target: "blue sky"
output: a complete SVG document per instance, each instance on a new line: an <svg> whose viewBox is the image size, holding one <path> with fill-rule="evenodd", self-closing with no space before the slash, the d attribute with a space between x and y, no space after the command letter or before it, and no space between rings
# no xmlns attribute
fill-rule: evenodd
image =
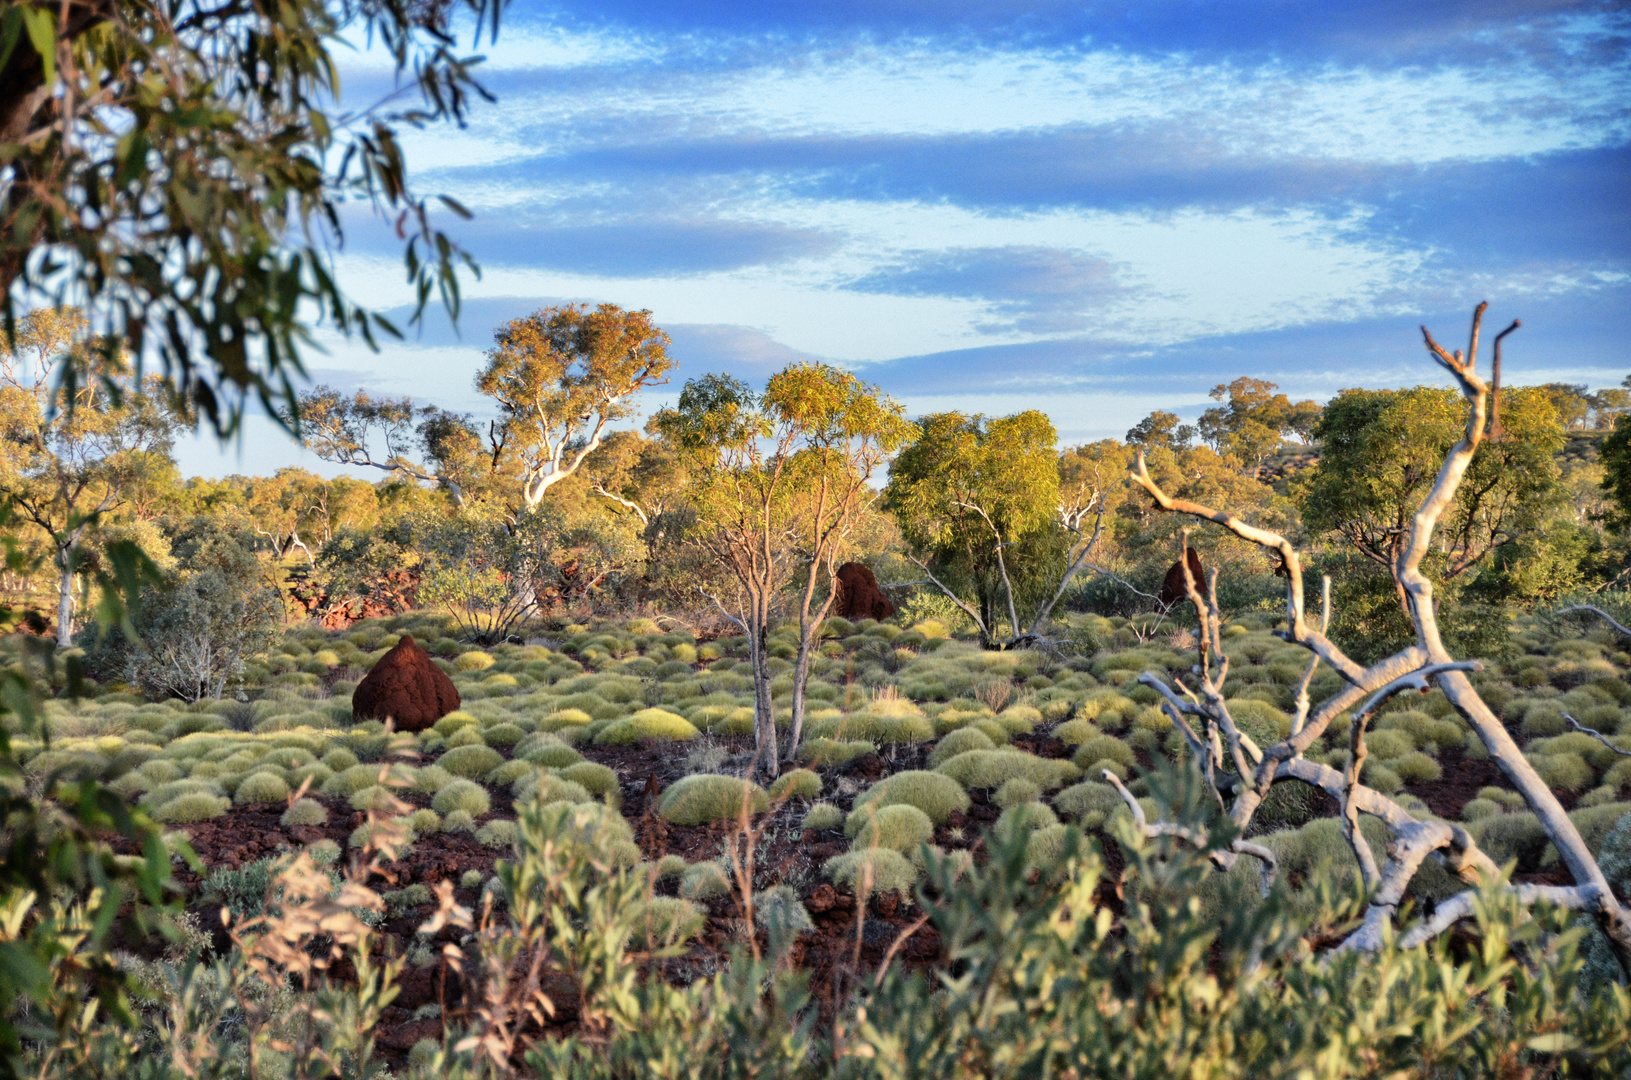
<svg viewBox="0 0 1631 1080"><path fill-rule="evenodd" d="M517 2L483 70L498 103L478 110L468 129L415 133L406 140L419 187L453 194L477 214L456 230L483 265L457 332L441 320L377 355L342 340L311 360L314 380L482 412L470 382L498 322L565 299L650 308L673 337L679 372L646 406L673 398L685 378L721 369L758 382L794 358L822 358L857 370L920 413L950 408L998 414L1034 407L1049 412L1067 443L1120 434L1154 407L1196 416L1212 386L1243 374L1272 379L1294 395L1324 398L1341 388L1440 382L1419 341L1418 323L1460 340L1472 305L1488 298L1494 320L1524 319L1507 352L1510 381L1617 385L1631 366L1631 15L1621 4L1561 3L1074 2ZM339 263L345 284L363 301L391 310L409 301L398 257L384 231L357 219ZM186 471L214 474L317 462L259 424L236 450L197 441L182 448ZM384 60L360 51L344 67L348 102L387 90Z"/></svg>

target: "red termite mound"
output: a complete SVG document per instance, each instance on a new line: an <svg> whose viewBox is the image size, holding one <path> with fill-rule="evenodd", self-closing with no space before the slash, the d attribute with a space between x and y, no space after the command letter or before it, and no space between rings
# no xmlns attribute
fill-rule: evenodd
<svg viewBox="0 0 1631 1080"><path fill-rule="evenodd" d="M396 646L380 659L358 685L353 695L353 712L356 719L393 719L396 731L420 731L428 728L441 718L459 707L461 700L455 685L410 635L404 635Z"/></svg>

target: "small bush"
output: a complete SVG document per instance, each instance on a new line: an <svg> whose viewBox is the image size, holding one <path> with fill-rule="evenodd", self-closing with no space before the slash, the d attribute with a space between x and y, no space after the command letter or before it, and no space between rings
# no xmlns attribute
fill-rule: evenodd
<svg viewBox="0 0 1631 1080"><path fill-rule="evenodd" d="M858 894L870 879L870 891L875 894L893 892L909 898L918 876L918 870L904 855L890 848L870 847L851 851L828 860L822 870L835 882L849 887Z"/></svg>
<svg viewBox="0 0 1631 1080"><path fill-rule="evenodd" d="M967 794L956 780L940 772L907 770L882 779L856 799L854 805L857 811L866 805L885 806L899 804L911 805L922 811L936 824L943 824L953 811L966 811L971 803ZM850 820L858 830L859 821L852 812ZM845 828L854 834L847 821Z"/></svg>
<svg viewBox="0 0 1631 1080"><path fill-rule="evenodd" d="M705 925L706 914L687 898L653 896L648 899L636 915L637 933L644 934L646 947L653 950L672 947L683 943L698 935Z"/></svg>
<svg viewBox="0 0 1631 1080"><path fill-rule="evenodd" d="M522 778L531 775L537 771L537 766L525 760L510 760L502 763L484 777L484 782L494 786L503 786L510 785Z"/></svg>
<svg viewBox="0 0 1631 1080"><path fill-rule="evenodd" d="M1054 797L1053 804L1058 811L1076 820L1083 829L1100 828L1117 809L1123 806L1124 802L1119 793L1110 785L1094 780L1089 780L1065 789Z"/></svg>
<svg viewBox="0 0 1631 1080"><path fill-rule="evenodd" d="M1443 769L1435 759L1420 751L1413 751L1389 763L1389 767L1406 783L1416 783L1437 780L1442 776Z"/></svg>
<svg viewBox="0 0 1631 1080"><path fill-rule="evenodd" d="M474 650L460 654L454 661L453 665L456 671L462 672L481 671L493 666L495 660L490 654L479 650Z"/></svg>
<svg viewBox="0 0 1631 1080"><path fill-rule="evenodd" d="M593 796L602 796L619 789L617 774L607 766L595 762L581 761L562 769L561 776L566 780L580 785Z"/></svg>
<svg viewBox="0 0 1631 1080"><path fill-rule="evenodd" d="M1115 761L1125 769L1133 769L1136 764L1136 757L1131 747L1113 736L1100 735L1083 742L1074 755L1074 760L1078 767L1085 768L1103 760Z"/></svg>
<svg viewBox="0 0 1631 1080"><path fill-rule="evenodd" d="M1071 833L1070 826L1055 824L1036 828L1032 832L1026 846L1026 863L1029 867L1043 869L1057 865L1063 855L1066 844Z"/></svg>
<svg viewBox="0 0 1631 1080"><path fill-rule="evenodd" d="M550 732L558 731L563 728L580 727L591 723L594 718L589 713L577 708L568 708L551 713L539 722L539 730Z"/></svg>
<svg viewBox="0 0 1631 1080"><path fill-rule="evenodd" d="M1502 813L1503 809L1500 803L1484 798L1474 798L1463 805L1461 812L1461 819L1466 822L1473 822Z"/></svg>
<svg viewBox="0 0 1631 1080"><path fill-rule="evenodd" d="M1051 735L1068 745L1078 746L1091 739L1103 735L1102 729L1090 721L1082 719L1074 719L1056 726Z"/></svg>
<svg viewBox="0 0 1631 1080"><path fill-rule="evenodd" d="M287 782L277 774L263 771L254 773L245 778L238 786L234 794L234 802L239 805L260 805L285 803L290 793Z"/></svg>
<svg viewBox="0 0 1631 1080"><path fill-rule="evenodd" d="M462 811L473 817L487 813L491 807L490 797L486 789L468 779L456 779L441 789L432 800L433 809L445 816L457 811Z"/></svg>
<svg viewBox="0 0 1631 1080"><path fill-rule="evenodd" d="M310 798L301 798L287 808L279 820L283 826L314 826L326 823L328 816L326 809L320 801Z"/></svg>
<svg viewBox="0 0 1631 1080"><path fill-rule="evenodd" d="M454 810L447 813L442 822L441 831L449 833L457 832L474 833L477 828L473 815L465 810Z"/></svg>
<svg viewBox="0 0 1631 1080"><path fill-rule="evenodd" d="M1020 750L971 750L944 762L936 771L952 777L965 787L997 788L1007 780L1017 776L1029 779L1045 791L1080 777L1081 770L1069 762L1040 758Z"/></svg>
<svg viewBox="0 0 1631 1080"><path fill-rule="evenodd" d="M335 773L339 773L357 765L359 760L354 753L344 747L337 747L324 754L320 760L323 765Z"/></svg>
<svg viewBox="0 0 1631 1080"><path fill-rule="evenodd" d="M754 894L754 923L762 929L780 928L783 933L798 934L814 930L815 926L807 910L799 899L793 888L781 883Z"/></svg>
<svg viewBox="0 0 1631 1080"><path fill-rule="evenodd" d="M994 800L998 806L1005 809L1038 800L1041 795L1041 789L1035 782L1023 777L1014 777L1004 782L995 793Z"/></svg>
<svg viewBox="0 0 1631 1080"><path fill-rule="evenodd" d="M499 819L488 822L480 827L475 835L476 840L485 847L492 849L502 849L512 846L518 835L518 827L514 821Z"/></svg>
<svg viewBox="0 0 1631 1080"><path fill-rule="evenodd" d="M1589 764L1576 753L1559 753L1540 755L1531 754L1526 756L1548 787L1572 793L1584 790L1593 784L1595 775Z"/></svg>
<svg viewBox="0 0 1631 1080"><path fill-rule="evenodd" d="M829 803L817 803L811 807L804 817L801 826L805 830L820 831L838 828L844 821L844 813L836 805Z"/></svg>
<svg viewBox="0 0 1631 1080"><path fill-rule="evenodd" d="M391 809L395 799L388 789L382 786L374 785L352 793L348 801L352 809L364 812L372 811L387 812Z"/></svg>
<svg viewBox="0 0 1631 1080"><path fill-rule="evenodd" d="M712 774L694 774L682 778L664 790L659 801L658 812L665 820L682 825L699 825L734 819L740 814L745 795L751 813L763 812L768 802L767 794L759 787L735 777Z"/></svg>
<svg viewBox="0 0 1631 1080"><path fill-rule="evenodd" d="M534 745L519 756L524 760L536 765L547 768L566 768L584 760L582 754L564 743Z"/></svg>
<svg viewBox="0 0 1631 1080"><path fill-rule="evenodd" d="M434 794L456 779L453 775L438 765L432 764L416 770L413 780L412 789L423 794Z"/></svg>
<svg viewBox="0 0 1631 1080"><path fill-rule="evenodd" d="M498 752L484 745L472 745L455 748L447 751L436 760L435 764L455 776L467 778L483 777L503 763L504 759Z"/></svg>
<svg viewBox="0 0 1631 1080"><path fill-rule="evenodd" d="M1365 737L1369 758L1377 761L1390 763L1416 750L1415 743L1409 734L1403 731L1385 729L1371 732Z"/></svg>
<svg viewBox="0 0 1631 1080"><path fill-rule="evenodd" d="M905 852L933 839L934 824L924 812L909 804L896 804L879 807L868 803L854 811L851 816L852 823L860 819L853 835L853 848L883 847Z"/></svg>
<svg viewBox="0 0 1631 1080"><path fill-rule="evenodd" d="M486 742L480 729L475 725L468 725L460 728L447 737L444 744L447 749L457 748L467 746L486 746Z"/></svg>
<svg viewBox="0 0 1631 1080"><path fill-rule="evenodd" d="M842 766L877 749L873 743L861 740L843 741L826 738L806 739L800 749L800 758L813 766Z"/></svg>
<svg viewBox="0 0 1631 1080"><path fill-rule="evenodd" d="M996 744L983 732L974 726L955 729L941 739L931 752L928 761L929 768L934 768L949 759L967 751L995 749Z"/></svg>
<svg viewBox="0 0 1631 1080"><path fill-rule="evenodd" d="M707 861L690 865L682 875L679 890L682 897L701 902L728 894L732 889L732 885L724 871L717 862Z"/></svg>
<svg viewBox="0 0 1631 1080"><path fill-rule="evenodd" d="M807 769L794 769L780 775L772 784L769 790L769 795L771 799L789 798L814 799L820 796L822 788L822 782L819 775Z"/></svg>
<svg viewBox="0 0 1631 1080"><path fill-rule="evenodd" d="M673 713L658 708L647 708L609 724L596 734L594 741L599 745L632 745L647 739L678 741L696 738L700 733L689 721Z"/></svg>
<svg viewBox="0 0 1631 1080"><path fill-rule="evenodd" d="M1019 829L1034 830L1057 825L1059 820L1052 809L1040 801L1015 804L1004 810L994 827L1004 833Z"/></svg>
<svg viewBox="0 0 1631 1080"><path fill-rule="evenodd" d="M482 736L487 745L495 747L512 747L521 741L527 734L519 727L510 723L499 723L483 730Z"/></svg>
<svg viewBox="0 0 1631 1080"><path fill-rule="evenodd" d="M1013 705L1004 710L995 717L996 722L1013 734L1028 734L1042 721L1042 713L1036 708L1029 705Z"/></svg>
<svg viewBox="0 0 1631 1080"><path fill-rule="evenodd" d="M181 795L159 806L152 815L156 821L172 824L186 824L212 819L223 814L231 804L226 798L202 792Z"/></svg>
<svg viewBox="0 0 1631 1080"><path fill-rule="evenodd" d="M434 810L427 808L421 808L410 814L408 819L411 828L416 835L427 835L440 831L442 824L441 818Z"/></svg>

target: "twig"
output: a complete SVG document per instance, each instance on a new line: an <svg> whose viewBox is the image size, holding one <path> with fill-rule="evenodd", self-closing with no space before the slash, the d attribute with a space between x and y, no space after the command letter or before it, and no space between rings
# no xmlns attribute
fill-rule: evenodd
<svg viewBox="0 0 1631 1080"><path fill-rule="evenodd" d="M1559 616L1580 612L1595 614L1608 623L1618 632L1624 636L1631 637L1631 631L1603 610L1593 605L1578 604L1559 610L1555 614Z"/></svg>
<svg viewBox="0 0 1631 1080"><path fill-rule="evenodd" d="M1619 756L1631 757L1631 750L1626 750L1614 745L1608 738L1597 730L1585 727L1578 722L1573 716L1566 712L1562 714L1570 729L1590 736L1598 740L1606 747Z"/></svg>
<svg viewBox="0 0 1631 1080"><path fill-rule="evenodd" d="M881 988L887 969L896 953L904 944L911 937L929 921L930 915L926 912L898 934L885 953L875 977L874 985Z"/></svg>

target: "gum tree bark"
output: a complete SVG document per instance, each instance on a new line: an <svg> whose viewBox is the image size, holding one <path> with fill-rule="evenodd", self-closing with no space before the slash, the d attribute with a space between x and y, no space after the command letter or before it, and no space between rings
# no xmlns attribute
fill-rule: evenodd
<svg viewBox="0 0 1631 1080"><path fill-rule="evenodd" d="M1205 597L1181 556L1190 597L1201 617L1197 690L1146 672L1139 680L1163 693L1163 706L1197 758L1204 778L1236 827L1244 830L1275 782L1295 780L1321 788L1341 804L1344 831L1372 896L1363 922L1338 949L1380 949L1412 878L1429 857L1473 887L1496 881L1499 870L1461 825L1419 820L1392 800L1359 782L1369 720L1388 699L1401 692L1440 688L1535 814L1576 884L1568 887L1503 886L1523 904L1545 901L1592 914L1610 941L1626 979L1631 982L1631 912L1617 900L1577 828L1467 677L1482 665L1452 657L1441 639L1430 580L1419 569L1435 530L1484 437L1491 391L1475 369L1485 303L1474 311L1467 352L1446 350L1422 327L1430 355L1451 373L1468 405L1465 433L1443 461L1434 485L1411 520L1409 534L1392 569L1417 635L1413 644L1367 668L1355 662L1324 635L1329 616L1329 579L1318 629L1306 618L1301 563L1295 548L1281 535L1249 524L1229 513L1167 496L1149 475L1140 453L1132 474L1161 509L1212 521L1248 541L1278 552L1287 570L1286 628L1279 635L1311 652L1311 663L1299 687L1290 736L1263 749L1232 722L1223 691L1230 660L1222 653L1215 571ZM1356 707L1350 732L1350 763L1345 773L1306 759L1304 753L1339 714ZM1407 947L1419 946L1475 911L1476 890L1450 898L1397 939ZM1340 674L1348 685L1315 708L1308 697L1309 682L1321 662ZM1387 860L1380 867L1358 828L1359 814L1375 815L1388 828ZM1171 834L1173 825L1147 823L1135 810L1135 820L1147 835ZM1220 868L1227 869L1242 852L1237 848L1209 853ZM1117 784L1130 807L1135 800Z"/></svg>

